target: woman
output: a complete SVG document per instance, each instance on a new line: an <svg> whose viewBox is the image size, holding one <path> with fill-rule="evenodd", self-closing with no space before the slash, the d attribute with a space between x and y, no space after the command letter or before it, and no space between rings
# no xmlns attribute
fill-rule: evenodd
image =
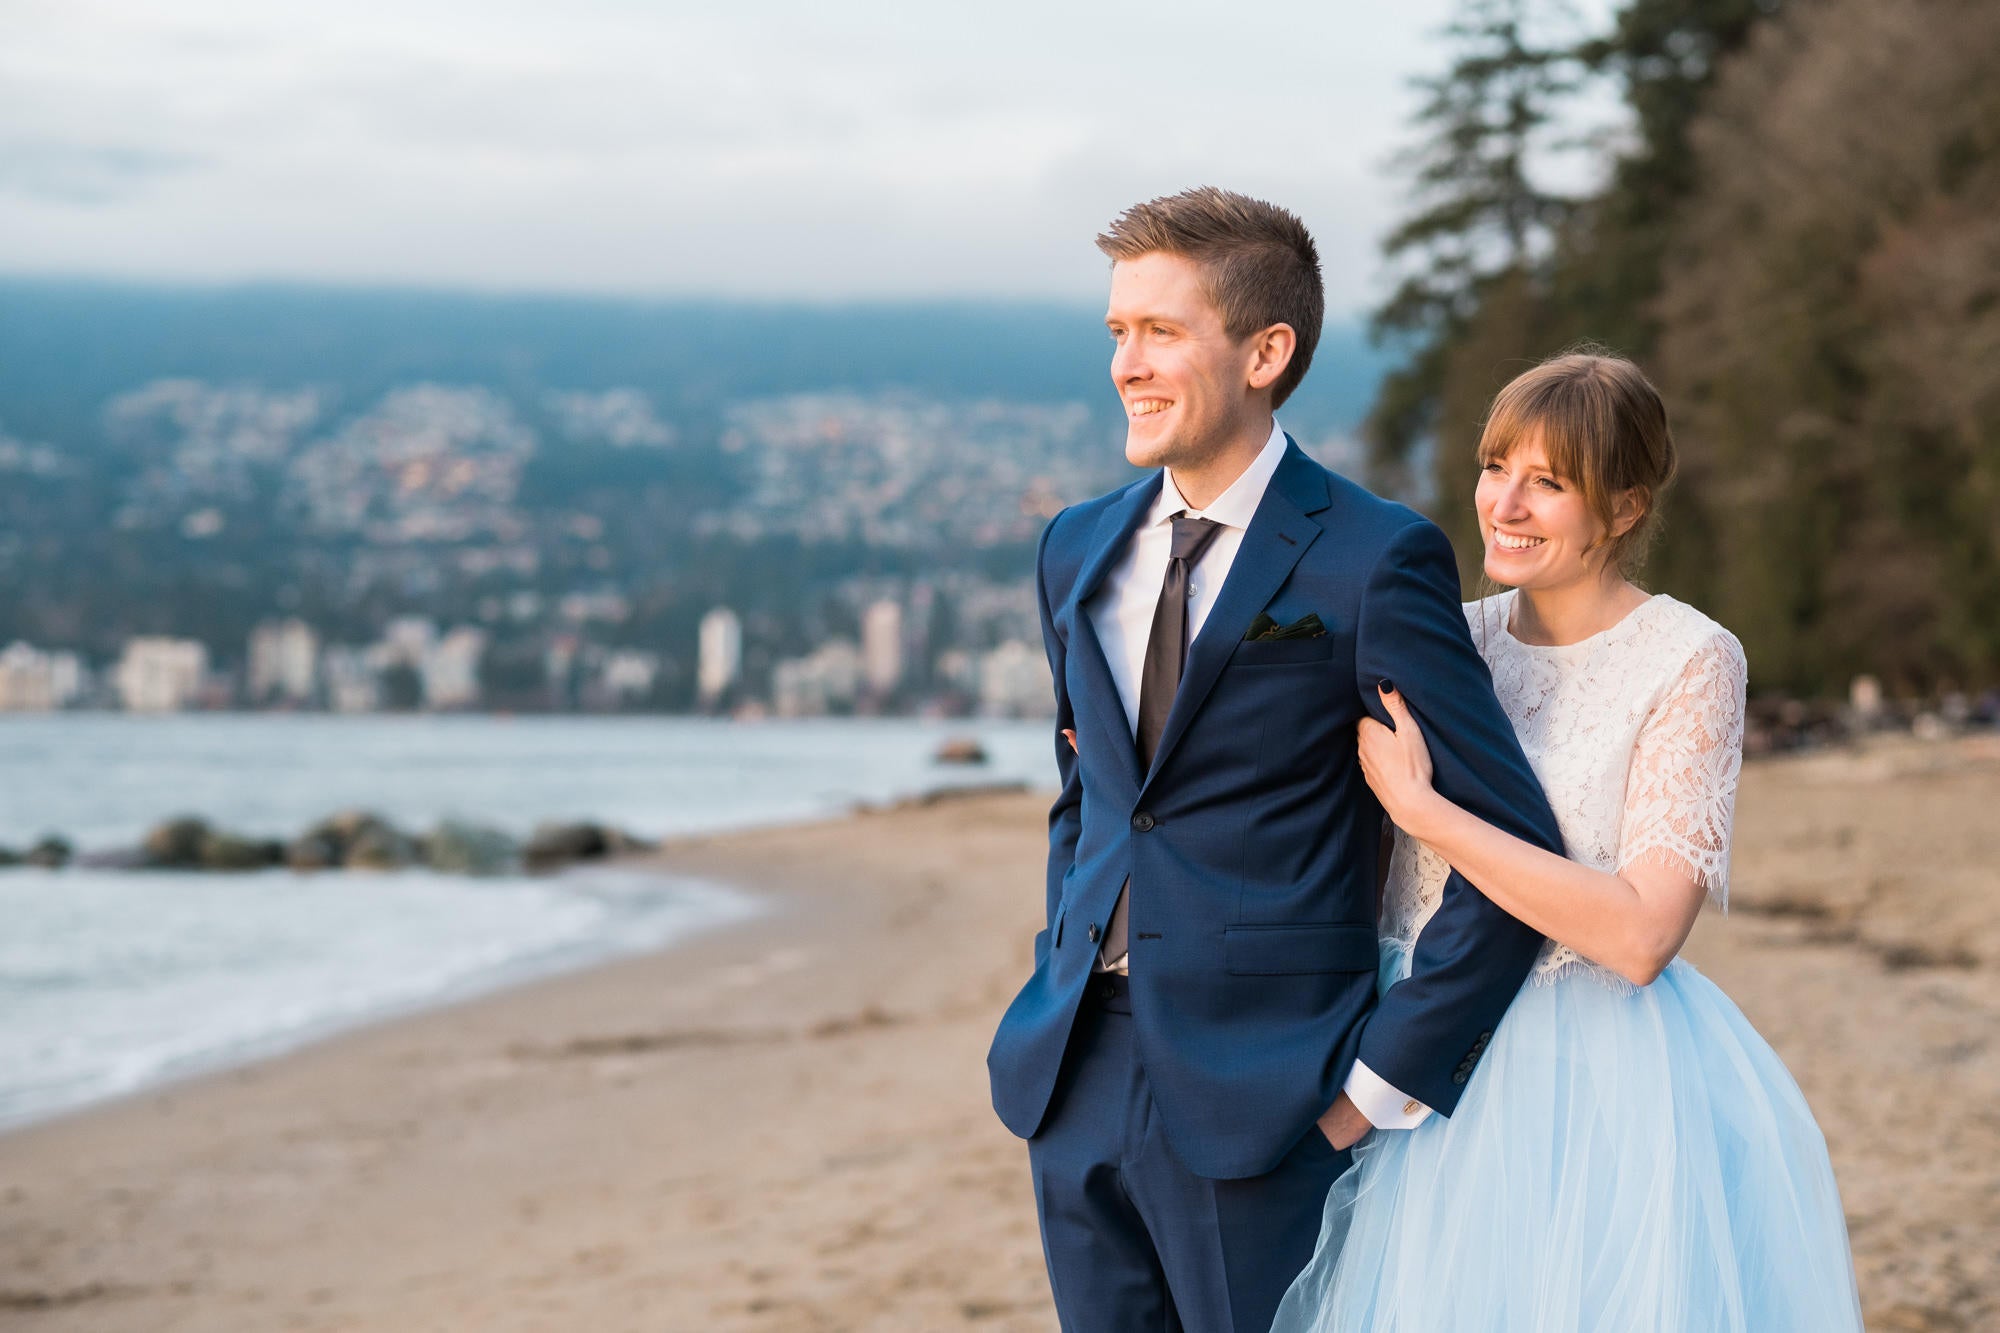
<svg viewBox="0 0 2000 1333"><path fill-rule="evenodd" d="M1574 353L1520 375L1497 397L1480 441L1476 505L1488 577L1512 589L1466 607L1471 629L1564 833L1567 860L1502 833L1436 794L1421 729L1387 683L1383 697L1396 729L1364 720L1359 749L1368 781L1399 830L1382 908L1383 985L1397 984L1451 866L1503 908L1550 937L1533 974L1505 1016L1453 1116L1370 1135L1329 1197L1319 1249L1282 1304L1273 1333L1671 1330L1692 1333L1860 1330L1861 1322L1843 1216L1823 1139L1791 1077L1732 1002L1677 955L1706 896L1725 903L1731 820L1740 761L1746 667L1736 638L1689 605L1643 591L1626 578L1675 463L1664 406L1640 371L1624 359Z"/></svg>

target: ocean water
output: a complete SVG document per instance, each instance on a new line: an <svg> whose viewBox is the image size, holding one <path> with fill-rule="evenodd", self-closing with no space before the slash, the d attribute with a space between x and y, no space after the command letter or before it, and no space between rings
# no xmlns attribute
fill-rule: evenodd
<svg viewBox="0 0 2000 1333"><path fill-rule="evenodd" d="M426 871L226 874L0 868L0 1125L18 1124L186 1073L273 1051L366 1020L622 953L666 947L690 934L765 910L756 900L722 885L616 867L576 868L556 876L469 879ZM416 832L449 815L525 833L543 818L595 818L649 837L792 822L968 781L1054 784L1048 724L850 720L741 724L681 718L412 718L243 715L140 717L107 714L0 718L0 843L19 847L53 830L88 852L135 844L156 821L196 813L235 831L283 837L340 808L366 807ZM991 756L984 767L938 767L930 761L938 742L950 735L976 735Z"/></svg>

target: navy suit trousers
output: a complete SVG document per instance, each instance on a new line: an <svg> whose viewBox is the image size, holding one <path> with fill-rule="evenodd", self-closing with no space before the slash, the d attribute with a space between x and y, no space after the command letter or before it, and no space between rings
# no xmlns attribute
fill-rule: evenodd
<svg viewBox="0 0 2000 1333"><path fill-rule="evenodd" d="M1047 1118L1028 1144L1045 1254L1062 1329L1067 1333L1266 1333L1282 1296L1313 1253L1329 1187L1351 1162L1351 1153L1335 1150L1315 1125L1264 1175L1241 1179L1209 1179L1191 1173L1167 1144L1135 1040L1126 977L1101 975L1091 980L1066 1051Z"/></svg>

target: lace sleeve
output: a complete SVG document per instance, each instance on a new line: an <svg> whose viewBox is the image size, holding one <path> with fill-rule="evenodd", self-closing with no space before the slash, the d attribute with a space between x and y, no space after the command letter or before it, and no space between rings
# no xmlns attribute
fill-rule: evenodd
<svg viewBox="0 0 2000 1333"><path fill-rule="evenodd" d="M1619 869L1642 861L1662 865L1687 875L1725 909L1732 819L1741 766L1747 668L1740 646L1732 635L1720 630L1700 644L1642 726L1630 769L1620 834Z"/></svg>

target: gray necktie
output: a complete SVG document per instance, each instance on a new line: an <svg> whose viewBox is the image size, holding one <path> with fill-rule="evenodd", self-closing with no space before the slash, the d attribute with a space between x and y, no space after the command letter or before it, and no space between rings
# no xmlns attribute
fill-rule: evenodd
<svg viewBox="0 0 2000 1333"><path fill-rule="evenodd" d="M1142 767L1150 771L1180 680L1189 643L1187 607L1190 570L1221 530L1221 525L1211 520L1186 517L1184 510L1172 520L1173 531L1171 553L1154 615L1142 671L1137 727L1137 742ZM1104 935L1099 957L1100 966L1109 969L1128 953L1127 900L1129 881L1122 888Z"/></svg>

